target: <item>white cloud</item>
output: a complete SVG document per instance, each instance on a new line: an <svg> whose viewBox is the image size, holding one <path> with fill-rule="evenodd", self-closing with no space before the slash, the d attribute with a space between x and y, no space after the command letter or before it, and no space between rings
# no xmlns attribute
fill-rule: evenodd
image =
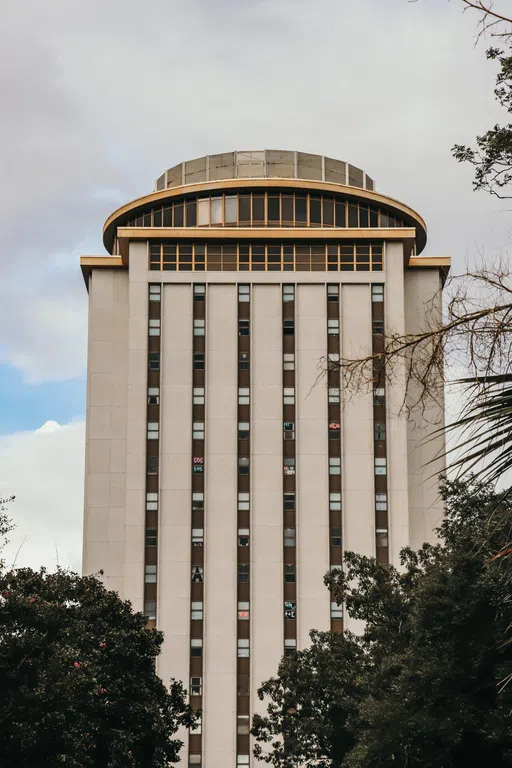
<svg viewBox="0 0 512 768"><path fill-rule="evenodd" d="M85 430L83 421L60 425L54 421L48 421L34 432L20 432L0 437L0 496L16 495L16 499L8 510L17 528L9 535L10 543L1 554L7 565L11 565L15 559L17 567L29 566L35 568L43 565L54 571L57 564L80 572L83 505Z"/></svg>

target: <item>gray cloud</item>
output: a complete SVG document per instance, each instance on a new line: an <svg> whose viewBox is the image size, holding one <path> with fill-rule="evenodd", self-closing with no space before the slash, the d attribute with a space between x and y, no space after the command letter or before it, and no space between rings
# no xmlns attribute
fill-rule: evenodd
<svg viewBox="0 0 512 768"><path fill-rule="evenodd" d="M21 368L29 379L63 378L80 373L85 359L86 299L77 264L78 252L100 252L101 225L110 211L126 200L147 192L160 172L182 159L234 148L295 148L347 159L374 175L380 190L407 201L424 215L431 233L426 253L452 255L457 269L480 252L492 254L509 244L507 206L471 191L471 171L454 163L448 150L456 142L467 142L497 119L492 93L493 65L485 61L483 48L473 48L476 17L461 13L461 3L430 0L412 4L402 0L363 0L351 3L334 0L188 0L156 0L144 6L133 0L94 0L81 4L64 0L28 1L8 6L0 35L0 97L4 113L0 127L2 186L0 193L0 345L4 359Z"/></svg>

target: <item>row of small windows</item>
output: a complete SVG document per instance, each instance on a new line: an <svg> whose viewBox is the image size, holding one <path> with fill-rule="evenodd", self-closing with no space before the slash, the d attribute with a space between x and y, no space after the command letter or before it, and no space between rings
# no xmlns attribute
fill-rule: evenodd
<svg viewBox="0 0 512 768"><path fill-rule="evenodd" d="M178 271L352 271L383 271L383 242L352 242L342 241L317 244L251 243L202 243L198 242L178 243L163 241L149 244L149 265L151 270Z"/></svg>
<svg viewBox="0 0 512 768"><path fill-rule="evenodd" d="M282 290L283 303L295 301L295 285L291 284L284 284ZM245 284L238 284L238 301L243 303L250 301L250 286ZM372 302L383 302L384 298L384 286L380 284L372 284ZM194 301L204 302L205 298L206 288L206 284L195 284L193 288ZM339 301L339 285L327 285L327 297L328 301ZM154 284L150 286L150 301L161 301L161 285ZM383 321L374 320L374 332L383 333ZM379 323L382 323L382 330L375 331ZM160 327L159 322L148 327Z"/></svg>
<svg viewBox="0 0 512 768"><path fill-rule="evenodd" d="M387 210L362 202L350 201L341 197L303 193L258 192L251 193L229 194L197 198L178 199L156 207L128 220L125 226L130 227L174 228L191 227L291 227L392 228L405 226L404 222Z"/></svg>

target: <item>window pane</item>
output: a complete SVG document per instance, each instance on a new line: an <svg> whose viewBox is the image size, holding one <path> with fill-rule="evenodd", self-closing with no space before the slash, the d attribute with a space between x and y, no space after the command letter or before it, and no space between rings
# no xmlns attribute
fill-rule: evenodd
<svg viewBox="0 0 512 768"><path fill-rule="evenodd" d="M231 223L230 224L236 223L237 219L237 196L225 196L225 224Z"/></svg>
<svg viewBox="0 0 512 768"><path fill-rule="evenodd" d="M277 196L268 196L268 220L269 224L272 222L276 223L280 222L280 198Z"/></svg>
<svg viewBox="0 0 512 768"><path fill-rule="evenodd" d="M264 214L264 195L258 195L254 194L253 197L253 214L252 218L253 220L253 224L263 224L265 219Z"/></svg>
<svg viewBox="0 0 512 768"><path fill-rule="evenodd" d="M250 223L251 219L250 207L251 201L250 196L246 195L238 197L238 205L239 213L238 215L239 223Z"/></svg>
<svg viewBox="0 0 512 768"><path fill-rule="evenodd" d="M319 197L315 197L311 196L310 201L310 225L321 225L321 201Z"/></svg>
<svg viewBox="0 0 512 768"><path fill-rule="evenodd" d="M297 224L303 223L304 225L307 221L307 201L306 197L295 196L295 219Z"/></svg>
<svg viewBox="0 0 512 768"><path fill-rule="evenodd" d="M184 208L183 203L175 203L173 207L174 209L174 227L184 227Z"/></svg>
<svg viewBox="0 0 512 768"><path fill-rule="evenodd" d="M209 225L210 221L210 203L209 198L198 201L197 216L197 222L198 226L205 226Z"/></svg>
<svg viewBox="0 0 512 768"><path fill-rule="evenodd" d="M216 198L211 198L210 204L211 216L211 224L222 224L222 201L223 203L221 196Z"/></svg>

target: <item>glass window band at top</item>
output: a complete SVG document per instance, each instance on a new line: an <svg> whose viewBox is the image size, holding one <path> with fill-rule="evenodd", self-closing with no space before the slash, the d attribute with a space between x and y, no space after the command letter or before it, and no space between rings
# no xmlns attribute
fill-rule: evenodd
<svg viewBox="0 0 512 768"><path fill-rule="evenodd" d="M342 197L308 193L259 191L247 193L221 194L195 198L177 199L152 208L128 220L124 226L131 227L166 227L170 228L193 227L282 227L390 228L407 226L404 222L385 209Z"/></svg>
<svg viewBox="0 0 512 768"><path fill-rule="evenodd" d="M370 271L374 272L383 270L383 241L350 243L346 241L316 244L250 243L214 243L161 241L156 243L152 240L149 246L149 270L180 271L355 271Z"/></svg>

